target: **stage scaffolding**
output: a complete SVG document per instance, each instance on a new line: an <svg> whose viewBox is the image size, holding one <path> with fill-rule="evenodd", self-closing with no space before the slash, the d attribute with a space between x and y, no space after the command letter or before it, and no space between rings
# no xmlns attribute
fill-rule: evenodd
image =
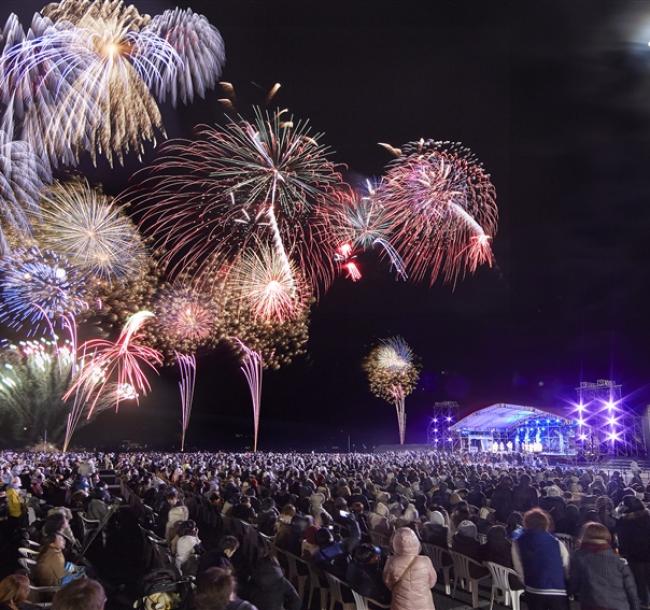
<svg viewBox="0 0 650 610"><path fill-rule="evenodd" d="M434 403L430 420L427 430L427 440L428 444L432 445L437 449L447 451L452 451L460 448L460 440L457 434L451 433L450 429L458 420L458 412L460 407L458 403L454 401L442 401Z"/></svg>

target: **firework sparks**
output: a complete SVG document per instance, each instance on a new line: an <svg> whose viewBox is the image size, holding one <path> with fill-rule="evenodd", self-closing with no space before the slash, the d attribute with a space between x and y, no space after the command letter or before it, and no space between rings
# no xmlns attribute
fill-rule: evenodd
<svg viewBox="0 0 650 610"><path fill-rule="evenodd" d="M54 165L78 163L80 152L88 151L94 163L101 153L112 165L115 160L122 163L129 150L142 154L145 141L155 142L156 134L165 135L160 112L152 91L164 97L168 91L174 101L179 94L183 101L191 101L195 92L202 94L216 82L223 62L223 44L217 31L201 16L188 11L169 11L155 20L118 0L64 0L46 6L26 36L18 26L13 15L5 28L11 33L11 41L5 45L0 66L0 75L6 90L14 92L11 104L17 117L24 117L23 132L38 149L44 151Z"/></svg>
<svg viewBox="0 0 650 610"><path fill-rule="evenodd" d="M80 392L84 400L90 402L88 417L92 416L101 395L101 390L109 380L121 387L131 386L138 397L147 394L150 390L150 385L142 367L154 370L162 364L162 353L140 343L141 328L154 314L148 311L141 311L129 317L116 342L100 339L89 340L79 348L85 363L77 378L63 397L67 400L72 395ZM115 403L116 411L120 407L121 397L117 393ZM97 376L100 371L104 381L97 384Z"/></svg>
<svg viewBox="0 0 650 610"><path fill-rule="evenodd" d="M136 277L142 273L146 259L145 249L136 227L120 207L115 205L112 200L98 189L92 188L86 180L76 180L66 183L58 182L43 191L41 197L41 215L35 231L39 244L64 256L74 265L98 278L111 282L116 279L124 280Z"/></svg>
<svg viewBox="0 0 650 610"><path fill-rule="evenodd" d="M242 363L240 368L246 379L251 396L253 410L254 428L253 452L257 452L261 403L262 391L263 370L264 366L262 355L258 352L252 350L239 340L236 341L242 352Z"/></svg>
<svg viewBox="0 0 650 610"><path fill-rule="evenodd" d="M179 389L181 397L182 417L181 451L184 451L186 434L189 423L193 401L196 378L196 356L193 354L189 355L177 353L176 358L181 374L181 378L179 382Z"/></svg>
<svg viewBox="0 0 650 610"><path fill-rule="evenodd" d="M0 259L0 293L2 297L0 304L0 321L6 323L15 329L26 329L29 334L35 333L43 322L52 328L67 316L74 316L87 307L85 290L86 286L86 276L62 257L53 252L32 247L26 250L17 250Z"/></svg>
<svg viewBox="0 0 650 610"><path fill-rule="evenodd" d="M454 284L467 273L474 273L479 265L492 264L491 240L497 229L496 193L489 176L470 150L457 143L420 140L402 147L400 156L390 163L384 181L378 190L378 197L385 209L386 217L393 226L392 243L402 257L406 268L413 279L420 281L428 277L431 284L440 276L446 281Z"/></svg>
<svg viewBox="0 0 650 610"><path fill-rule="evenodd" d="M232 261L255 240L271 243L287 274L291 273L291 259L315 288L332 280L333 266L328 251L331 241L320 235L321 227L313 222L316 210L330 195L334 186L340 184L341 178L334 165L328 159L329 150L319 143L320 134L312 134L307 122L281 120L280 112L270 116L257 109L254 121L232 120L224 127L202 127L198 140L169 142L161 147L161 154L135 193L126 193L145 206L143 224L158 241L158 245L168 250L167 261L175 261L171 272L190 265L201 272L215 260Z"/></svg>
<svg viewBox="0 0 650 610"><path fill-rule="evenodd" d="M207 90L215 87L225 61L225 52L223 40L218 30L202 15L194 13L191 9L181 9L177 8L153 17L145 29L168 42L183 61L177 78L172 74L167 77L166 72L169 68L169 63L163 63L159 70L162 78L158 80L157 97L164 102L168 93L174 106L179 98L185 104L191 102L196 94L203 98Z"/></svg>
<svg viewBox="0 0 650 610"><path fill-rule="evenodd" d="M0 254L4 253L9 249L5 232L9 229L24 234L30 234L30 217L38 216L39 211L38 198L40 189L51 180L50 167L43 163L32 148L26 141L14 141L14 132L12 123L5 120L0 129ZM5 119L10 118L7 113Z"/></svg>
<svg viewBox="0 0 650 610"><path fill-rule="evenodd" d="M287 265L274 248L258 243L254 247L245 252L235 264L228 279L235 292L239 295L243 306L249 308L257 318L266 321L273 321L281 323L296 317L303 311L306 305L308 292L301 279L300 273L292 262Z"/></svg>
<svg viewBox="0 0 650 610"><path fill-rule="evenodd" d="M371 391L376 396L395 405L397 415L400 443L404 445L406 425L405 397L415 389L419 378L420 368L410 347L401 337L393 337L382 341L375 347L371 351L363 362L363 367L367 375Z"/></svg>

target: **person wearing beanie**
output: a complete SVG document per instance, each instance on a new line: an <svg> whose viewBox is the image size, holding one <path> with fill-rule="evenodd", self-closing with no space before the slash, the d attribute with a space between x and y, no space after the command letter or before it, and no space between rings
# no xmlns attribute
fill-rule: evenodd
<svg viewBox="0 0 650 610"><path fill-rule="evenodd" d="M620 553L628 562L636 583L639 600L642 608L650 608L650 513L645 507L642 501L634 496L625 496L619 509L621 516L616 525L616 532L618 540Z"/></svg>
<svg viewBox="0 0 650 610"><path fill-rule="evenodd" d="M572 555L569 581L571 593L579 598L581 610L639 610L639 601L635 582L631 571L625 560L616 555L611 547L612 535L605 525L595 522L589 522L584 525L580 537L580 548Z"/></svg>
<svg viewBox="0 0 650 610"><path fill-rule="evenodd" d="M524 516L524 530L518 538L513 541L512 552L513 566L523 582L526 593L526 604L530 610L568 610L569 606L566 587L569 565L569 555L565 545L550 533L551 517L540 508L529 510Z"/></svg>
<svg viewBox="0 0 650 610"><path fill-rule="evenodd" d="M478 540L478 533L477 526L471 521L465 520L460 522L452 539L451 549L456 552L466 556L478 562L482 562L482 553L481 546ZM474 578L482 578L488 574L488 569L471 564L470 567L470 575Z"/></svg>
<svg viewBox="0 0 650 610"><path fill-rule="evenodd" d="M390 610L435 610L431 589L436 585L437 575L429 558L420 555L421 545L414 531L409 528L403 527L397 530L393 538L392 545L394 554L388 558L383 574L384 583L392 594Z"/></svg>

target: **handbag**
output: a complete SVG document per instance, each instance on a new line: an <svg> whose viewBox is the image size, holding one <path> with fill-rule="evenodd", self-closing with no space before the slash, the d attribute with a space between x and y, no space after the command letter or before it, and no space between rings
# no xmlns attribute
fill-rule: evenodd
<svg viewBox="0 0 650 610"><path fill-rule="evenodd" d="M418 559L419 555L417 555L413 557L413 558L398 579L393 586L395 586L399 584L410 570L417 559Z"/></svg>

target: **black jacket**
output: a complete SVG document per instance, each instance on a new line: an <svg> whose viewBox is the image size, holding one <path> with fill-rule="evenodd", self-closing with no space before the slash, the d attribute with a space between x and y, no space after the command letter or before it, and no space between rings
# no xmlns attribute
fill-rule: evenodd
<svg viewBox="0 0 650 610"><path fill-rule="evenodd" d="M618 538L620 554L629 561L635 563L650 563L650 512L647 510L643 510L625 514L617 522L616 530Z"/></svg>
<svg viewBox="0 0 650 610"><path fill-rule="evenodd" d="M261 559L257 564L250 581L248 599L260 610L300 610L302 604L299 595L291 584L283 575L281 568L273 559Z"/></svg>
<svg viewBox="0 0 650 610"><path fill-rule="evenodd" d="M381 566L380 563L372 565L365 565L352 561L348 565L346 575L346 581L352 589L364 596L383 603L389 603L391 598L390 592L383 583Z"/></svg>

